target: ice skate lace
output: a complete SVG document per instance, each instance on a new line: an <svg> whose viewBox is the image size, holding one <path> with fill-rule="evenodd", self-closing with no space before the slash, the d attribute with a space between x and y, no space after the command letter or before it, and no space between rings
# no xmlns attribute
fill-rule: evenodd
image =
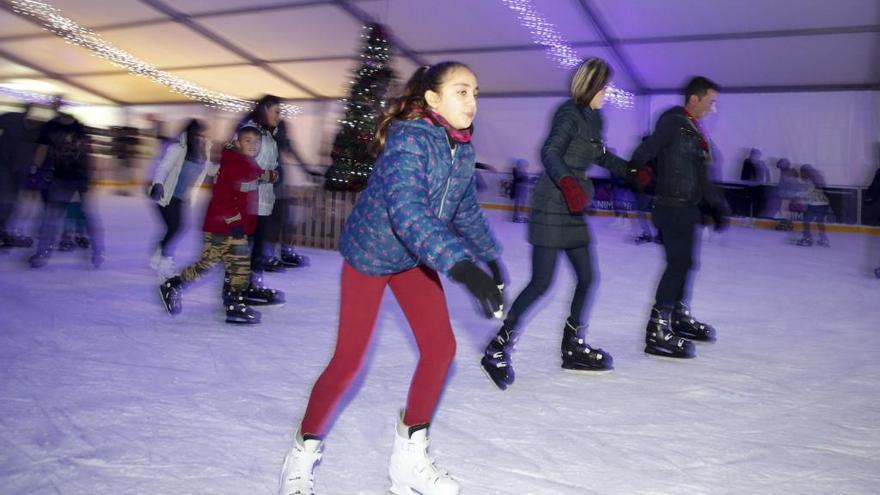
<svg viewBox="0 0 880 495"><path fill-rule="evenodd" d="M504 356L503 352L499 351L492 354L491 356L494 361L494 366L497 368L503 368L508 366L506 360L504 360Z"/></svg>

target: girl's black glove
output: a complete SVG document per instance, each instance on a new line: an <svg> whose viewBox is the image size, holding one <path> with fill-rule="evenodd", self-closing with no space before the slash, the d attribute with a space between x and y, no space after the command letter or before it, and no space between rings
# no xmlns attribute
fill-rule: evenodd
<svg viewBox="0 0 880 495"><path fill-rule="evenodd" d="M502 293L493 279L470 260L464 260L457 263L449 270L448 275L451 279L464 285L476 300L480 310L487 319L492 317L501 318L503 314L503 308Z"/></svg>

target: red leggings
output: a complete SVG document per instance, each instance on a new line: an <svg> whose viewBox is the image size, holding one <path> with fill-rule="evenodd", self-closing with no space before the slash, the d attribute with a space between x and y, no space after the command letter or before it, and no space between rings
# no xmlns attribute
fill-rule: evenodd
<svg viewBox="0 0 880 495"><path fill-rule="evenodd" d="M449 318L444 292L437 273L431 269L421 266L390 276L370 276L359 272L344 261L341 280L339 328L335 352L330 362L313 387L301 428L303 434L324 436L331 414L360 371L373 331L377 314L386 285L390 286L412 329L420 354L419 361L410 385L403 423L412 426L430 422L455 353L456 345Z"/></svg>

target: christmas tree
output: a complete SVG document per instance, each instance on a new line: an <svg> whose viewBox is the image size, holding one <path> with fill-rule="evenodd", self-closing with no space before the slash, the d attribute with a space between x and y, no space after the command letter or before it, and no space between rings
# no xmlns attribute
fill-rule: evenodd
<svg viewBox="0 0 880 495"><path fill-rule="evenodd" d="M325 188L329 190L359 191L366 187L375 159L371 151L371 147L384 101L384 97L395 75L389 65L391 53L384 26L380 24L365 26L366 45L361 56L363 63L355 72L351 87L350 96L344 100L345 108L344 116L340 121L340 129L335 138L331 152L332 164L325 175Z"/></svg>

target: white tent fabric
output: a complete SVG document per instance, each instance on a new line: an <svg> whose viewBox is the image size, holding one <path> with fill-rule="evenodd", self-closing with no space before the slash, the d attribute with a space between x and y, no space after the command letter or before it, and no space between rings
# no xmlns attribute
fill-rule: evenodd
<svg viewBox="0 0 880 495"><path fill-rule="evenodd" d="M880 80L880 3L876 0L712 0L536 0L516 2L532 6L580 56L601 56L615 68L614 84L639 94L634 110L606 109L607 141L625 157L651 126L659 110L678 101L677 91L688 76L702 73L723 86L722 112L709 126L721 152L723 179L737 178L743 149L757 146L769 156L822 167L830 184L861 185L876 167ZM249 99L270 92L295 101L305 110L294 126L304 155L314 163L325 163L336 120L361 48L361 27L370 20L385 23L393 36L395 70L405 79L418 64L456 58L470 65L479 77L482 95L475 137L480 161L503 167L513 158L526 158L539 170L538 152L552 109L566 94L570 71L557 65L504 0L155 0L54 0L49 3L116 46L172 74L213 89ZM94 125L141 124L146 113L184 117L196 114L215 120L215 137L224 138L227 115L197 111L191 105L178 112L155 104L186 103L183 97L59 39L29 18L15 14L9 0L0 0L0 84L64 94L74 100L125 108L82 112Z"/></svg>

